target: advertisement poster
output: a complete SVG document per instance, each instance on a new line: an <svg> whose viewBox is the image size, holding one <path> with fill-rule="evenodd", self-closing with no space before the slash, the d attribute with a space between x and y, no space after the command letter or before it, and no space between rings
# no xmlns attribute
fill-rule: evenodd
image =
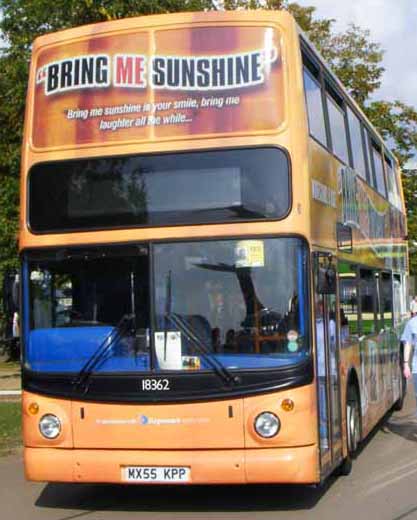
<svg viewBox="0 0 417 520"><path fill-rule="evenodd" d="M280 37L276 29L268 27L227 26L172 29L103 34L40 49L35 58L35 90L33 110L32 143L35 148L48 148L111 142L127 142L191 136L227 134L233 132L271 131L279 127L284 118L283 77Z"/></svg>

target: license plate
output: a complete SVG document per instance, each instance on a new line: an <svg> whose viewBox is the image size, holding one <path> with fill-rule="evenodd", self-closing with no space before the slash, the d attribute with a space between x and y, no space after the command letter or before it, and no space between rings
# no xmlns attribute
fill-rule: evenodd
<svg viewBox="0 0 417 520"><path fill-rule="evenodd" d="M174 483L189 482L191 475L190 467L177 467L145 466L127 466L121 468L122 474L122 481L129 482L140 482L169 483Z"/></svg>

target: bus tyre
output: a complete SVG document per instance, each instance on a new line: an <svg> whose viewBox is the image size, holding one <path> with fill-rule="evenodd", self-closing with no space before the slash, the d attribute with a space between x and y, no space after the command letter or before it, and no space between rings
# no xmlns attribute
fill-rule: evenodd
<svg viewBox="0 0 417 520"><path fill-rule="evenodd" d="M357 451L360 440L360 408L358 396L358 393L355 386L351 385L347 389L346 408L346 424L347 452L347 457L343 460L339 469L339 474L345 476L349 475L352 469L352 461Z"/></svg>

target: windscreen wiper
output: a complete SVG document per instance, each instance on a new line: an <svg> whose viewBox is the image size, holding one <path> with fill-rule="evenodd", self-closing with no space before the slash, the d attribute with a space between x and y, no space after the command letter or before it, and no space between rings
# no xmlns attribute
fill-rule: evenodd
<svg viewBox="0 0 417 520"><path fill-rule="evenodd" d="M77 390L84 387L84 393L87 393L89 388L89 381L94 370L116 342L126 334L129 329L129 324L135 320L135 314L124 314L115 327L116 332L113 330L108 334L97 349L83 366L77 376L73 381L74 389Z"/></svg>
<svg viewBox="0 0 417 520"><path fill-rule="evenodd" d="M229 386L240 382L240 378L229 371L216 357L212 357L212 352L207 348L202 340L191 326L187 324L178 315L170 314L166 316L188 339L192 341L197 350L203 357L219 377Z"/></svg>

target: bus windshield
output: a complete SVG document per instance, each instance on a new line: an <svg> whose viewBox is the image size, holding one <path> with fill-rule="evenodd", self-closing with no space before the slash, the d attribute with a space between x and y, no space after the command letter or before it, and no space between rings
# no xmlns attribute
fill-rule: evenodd
<svg viewBox="0 0 417 520"><path fill-rule="evenodd" d="M103 343L110 340L123 315L134 315L134 323L129 331L112 344L106 355L94 369L98 372L126 372L213 370L210 358L214 358L227 369L263 369L285 367L303 360L309 352L307 294L307 248L302 240L294 238L245 239L160 243L150 246L130 246L79 250L71 249L39 254L31 253L28 257L30 288L27 298L29 309L28 336L26 340L26 366L35 371L58 372L77 372Z"/></svg>

